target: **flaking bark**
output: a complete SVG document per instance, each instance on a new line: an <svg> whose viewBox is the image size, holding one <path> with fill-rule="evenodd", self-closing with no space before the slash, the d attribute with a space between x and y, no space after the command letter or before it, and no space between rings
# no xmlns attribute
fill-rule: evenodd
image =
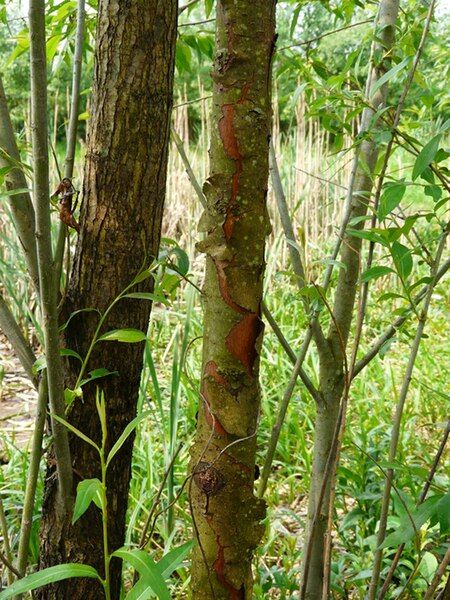
<svg viewBox="0 0 450 600"><path fill-rule="evenodd" d="M99 9L92 107L90 118L81 214L81 227L68 294L62 313L62 321L76 310L93 306L102 311L158 253L165 192L177 18L177 0L131 0L119 3L115 0L101 0ZM97 345L86 371L102 367L119 373L97 381L105 393L107 410L108 444L110 448L135 415L142 364L143 345L106 342ZM101 520L99 510L92 506L73 528L69 523L59 524L54 519L55 486L50 464L46 485L41 533L41 568L68 561L92 564L103 575ZM123 545L133 440L131 436L114 459L108 471L108 495L110 551ZM75 401L70 416L70 422L99 444L101 432L95 406L95 384L83 387L83 399ZM40 590L36 596L42 600L70 599L97 600L103 597L102 587L92 580L70 580ZM138 300L122 300L111 314L104 330L131 327L146 330L150 312L150 303ZM72 319L66 331L65 345L84 355L91 340L97 323L95 313L81 313ZM99 455L88 445L72 435L70 440L75 481L99 476ZM120 591L120 563L113 560L111 598L118 599ZM67 384L73 386L80 365L71 362L66 369ZM136 287L135 291L151 289L151 280Z"/></svg>
<svg viewBox="0 0 450 600"><path fill-rule="evenodd" d="M203 189L208 203L199 228L208 234L198 248L206 254L203 364L197 436L192 451L191 471L195 474L190 486L194 525L200 543L193 553L192 574L193 599L246 600L252 597L251 561L254 550L260 542L263 532L261 521L265 513L265 504L253 495L257 424L260 402L258 378L263 325L260 317L264 268L264 243L270 228L266 205L271 107L270 97L271 65L275 35L275 0L255 2L221 0L217 3L216 54L213 75L213 127L211 143L211 174Z"/></svg>

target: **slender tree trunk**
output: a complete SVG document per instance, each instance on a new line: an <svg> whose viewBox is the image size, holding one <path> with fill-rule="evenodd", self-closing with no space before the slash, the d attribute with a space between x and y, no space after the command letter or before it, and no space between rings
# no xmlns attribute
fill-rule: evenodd
<svg viewBox="0 0 450 600"><path fill-rule="evenodd" d="M326 485L323 501L318 511L320 491L322 487L328 459L337 427L340 404L345 382L344 359L353 316L360 266L361 239L346 233L343 241L340 260L346 267L340 269L333 311L334 316L328 333L326 346L319 349L320 361L320 390L322 398L318 401L316 420L312 479L309 497L308 520L308 537L310 537L311 553L309 559L305 557L306 577L306 585L302 591L302 597L312 600L321 599L324 580L324 561L325 539L330 510L331 476ZM389 67L389 52L393 45L400 0L381 0L377 28L379 41L378 63L373 66L369 75L368 100L376 110L386 105L387 85L383 85L377 89L374 88L378 80ZM373 185L373 175L378 155L379 148L374 138L369 133L366 139L362 142L352 191L350 219L364 216L367 212ZM363 113L361 131L368 132L375 111L367 107ZM364 226L361 221L352 227L360 229Z"/></svg>
<svg viewBox="0 0 450 600"><path fill-rule="evenodd" d="M251 564L253 552L261 540L263 527L260 522L266 512L264 502L254 497L254 479L256 436L260 399L258 377L263 325L260 317L264 268L264 252L265 238L270 228L266 205L269 143L271 127L271 60L274 46L275 0L263 0L254 4L243 0L221 0L217 3L216 54L214 71L213 126L211 145L211 174L205 185L207 207L199 227L208 234L198 247L207 254L206 260L203 365L197 435L192 450L190 494L194 527L199 543L193 553L192 572L193 599L244 600L252 598Z"/></svg>
<svg viewBox="0 0 450 600"><path fill-rule="evenodd" d="M93 94L86 160L81 217L81 228L68 295L63 309L63 320L76 310L91 307L104 310L158 252L165 191L177 18L177 0L131 0L120 4L111 0L100 0L99 8ZM45 492L41 532L41 568L68 561L92 564L102 573L103 569L101 518L97 508L92 506L73 528L67 521L62 527L54 519L55 487L50 463ZM106 394L108 438L110 448L135 415L142 364L143 344L98 343L86 370L103 367L119 373L96 381ZM129 438L111 464L108 475L109 534L111 551L123 545L133 439ZM76 400L70 413L70 422L99 443L101 432L95 406L96 385L88 384L83 389L83 399ZM131 327L146 330L150 312L149 302L129 299L120 302L108 318L105 330ZM49 600L66 598L98 600L104 596L101 587L91 580L70 580L39 591L37 598ZM96 313L85 312L73 317L65 334L65 345L85 356L97 323ZM72 436L70 441L75 481L100 476L98 456L89 445ZM120 598L120 563L112 561L112 599ZM66 382L73 387L80 365L71 362L66 369ZM152 283L148 280L136 286L136 291L150 291Z"/></svg>

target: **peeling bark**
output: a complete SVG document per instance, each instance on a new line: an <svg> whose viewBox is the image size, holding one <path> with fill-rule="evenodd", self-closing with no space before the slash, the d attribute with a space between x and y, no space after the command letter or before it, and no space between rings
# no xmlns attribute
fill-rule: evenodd
<svg viewBox="0 0 450 600"><path fill-rule="evenodd" d="M80 233L69 290L62 316L63 321L74 311L89 307L104 310L158 252L165 191L177 18L177 0L130 0L119 4L116 0L100 0L93 96L86 160ZM103 575L103 555L100 511L94 506L73 526L55 520L55 481L50 463L46 483L41 530L41 568L68 561L92 564ZM111 447L135 415L142 365L143 344L98 343L86 371L102 367L119 374L95 381L105 392L109 443ZM114 459L108 471L108 498L110 550L123 546L133 440L131 436ZM96 384L83 387L83 399L75 401L70 414L70 422L99 444L102 436L95 406ZM103 597L101 586L92 580L75 579L40 589L36 596L41 599L98 600ZM104 330L131 327L146 330L151 304L137 300L122 300L111 313ZM75 482L101 475L98 456L92 447L72 435L70 441ZM97 324L95 313L85 312L74 317L66 331L65 345L84 356ZM119 599L121 566L119 561L112 561L111 598ZM69 363L66 372L67 384L73 386L80 365ZM150 291L149 280L138 285L135 290Z"/></svg>
<svg viewBox="0 0 450 600"><path fill-rule="evenodd" d="M199 542L193 554L192 575L193 597L197 600L209 599L246 600L252 597L251 563L254 550L260 542L264 529L261 522L265 514L265 503L254 496L256 433L260 405L259 374L259 356L263 331L261 309L265 239L270 229L266 205L271 108L270 95L271 65L275 36L275 0L249 3L243 0L219 0L217 5L216 54L213 76L213 129L211 143L211 175L203 187L208 204L199 226L208 235L197 247L206 254L203 366L197 434L192 450L191 472L195 473L190 487L194 526Z"/></svg>

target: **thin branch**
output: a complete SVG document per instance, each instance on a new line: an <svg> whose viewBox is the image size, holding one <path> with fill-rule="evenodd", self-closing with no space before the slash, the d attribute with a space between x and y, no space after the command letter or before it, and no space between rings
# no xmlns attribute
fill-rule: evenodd
<svg viewBox="0 0 450 600"><path fill-rule="evenodd" d="M64 177L71 180L73 176L79 116L79 108L84 38L85 22L85 0L78 0L77 11L77 24L75 42L75 49L72 76L72 84L70 113L67 134L67 143L64 172ZM63 260L66 241L68 234L68 227L62 222L60 222L55 257L55 281L57 288L59 287L63 266ZM69 278L69 272L65 275Z"/></svg>
<svg viewBox="0 0 450 600"><path fill-rule="evenodd" d="M388 341L394 337L399 329L407 320L412 313L412 306L407 310L405 310L405 314L397 318L386 330L382 335L380 335L363 357L355 365L352 376L355 377L377 356L381 349ZM437 272L434 287L450 269L450 259L447 259L442 265ZM431 282L424 286L418 294L414 297L413 302L414 306L417 306L426 296L430 288Z"/></svg>
<svg viewBox="0 0 450 600"><path fill-rule="evenodd" d="M44 324L44 343L47 366L50 408L52 413L61 418L65 415L63 376L59 344L59 337L55 279L52 253L49 185L49 168L47 114L47 76L45 22L46 9L44 0L30 0L29 11L30 39L31 105L32 127L33 169L34 196L36 219L36 230L41 307ZM51 420L59 482L59 507L62 512L69 508L72 500L72 468L67 429L55 419Z"/></svg>
<svg viewBox="0 0 450 600"><path fill-rule="evenodd" d="M313 173L307 171L298 167L294 166L294 169L305 174L318 180L324 183L326 183L342 189L346 191L348 190L348 188L329 179L321 177Z"/></svg>
<svg viewBox="0 0 450 600"><path fill-rule="evenodd" d="M25 192L10 196L9 203L13 217L14 225L17 232L31 278L37 291L39 286L39 280L37 254L35 234L35 216L33 206L29 192ZM0 168L12 167L5 177L7 190L26 190L28 186L23 170L20 166L20 156L11 121L2 80L0 75L0 147L4 150L0 154Z"/></svg>
<svg viewBox="0 0 450 600"><path fill-rule="evenodd" d="M47 412L48 400L48 393L47 374L45 370L40 381L31 450L30 455L30 463L28 469L20 531L17 565L17 569L21 576L25 576L28 562L30 541L35 504L37 484L39 476L41 459L43 454L42 447Z"/></svg>
<svg viewBox="0 0 450 600"><path fill-rule="evenodd" d="M186 10L192 6L198 3L199 0L190 0L187 4L183 6L178 9L178 15L180 15Z"/></svg>
<svg viewBox="0 0 450 600"><path fill-rule="evenodd" d="M211 99L214 96L210 95L207 95L209 96L206 96L198 98L188 101L177 104L173 106L173 109L177 109L184 106L203 101Z"/></svg>
<svg viewBox="0 0 450 600"><path fill-rule="evenodd" d="M318 41L328 36L356 27L372 22L372 19L367 19L362 21L344 26L328 32L307 40L295 42L292 44L282 47L276 50L279 52L295 47L299 47L309 45L314 42Z"/></svg>
<svg viewBox="0 0 450 600"><path fill-rule="evenodd" d="M203 193L202 188L197 179L194 173L188 158L185 152L182 140L173 127L171 131L173 139L184 165L190 181L203 208L206 208L206 199Z"/></svg>
<svg viewBox="0 0 450 600"><path fill-rule="evenodd" d="M432 269L430 286L425 299L415 336L411 346L410 354L399 397L396 407L395 415L393 421L388 462L392 463L395 459L399 442L400 430L404 407L408 393L413 371L417 357L431 303L434 287L436 283L436 276L443 251L446 244L447 235L443 234L436 254L435 263ZM390 495L394 477L394 471L390 467L387 471L388 477L385 481L377 539L377 548L374 559L374 565L369 590L369 600L375 600L377 590L379 581L383 551L380 547L384 541L387 527L388 514L390 503ZM428 16L431 20L432 11Z"/></svg>
<svg viewBox="0 0 450 600"><path fill-rule="evenodd" d="M30 345L22 332L1 292L0 293L0 327L10 343L12 347L27 375L35 387L37 387L37 380L33 370L33 366L36 360L35 355Z"/></svg>
<svg viewBox="0 0 450 600"><path fill-rule="evenodd" d="M179 23L178 25L179 29L181 27L195 26L210 23L215 22L215 18L209 18L211 19L207 19L194 22L184 23Z"/></svg>
<svg viewBox="0 0 450 600"><path fill-rule="evenodd" d="M431 600L434 596L435 591L446 572L447 568L450 563L450 546L446 552L443 559L440 564L427 591L425 595L424 600ZM446 585L447 593L450 589L450 584L449 586L450 579L450 575ZM447 596L442 596L442 600L449 597Z"/></svg>
<svg viewBox="0 0 450 600"><path fill-rule="evenodd" d="M446 446L450 432L450 420L448 420L446 428L438 449L429 472L425 483L416 506L420 506L425 500ZM399 547L390 566L389 570L377 600L383 600L385 597L404 549L406 543L402 543Z"/></svg>
<svg viewBox="0 0 450 600"><path fill-rule="evenodd" d="M4 554L0 552L0 561L6 566L9 571L18 577L20 577L20 575L11 562Z"/></svg>
<svg viewBox="0 0 450 600"><path fill-rule="evenodd" d="M283 348L287 354L291 363L295 366L297 362L297 358L294 352L284 336L279 326L264 301L262 304L262 311L269 323ZM318 402L321 400L319 390L314 385L308 375L300 365L297 375L298 377L299 375L303 383L315 401Z"/></svg>
<svg viewBox="0 0 450 600"><path fill-rule="evenodd" d="M5 562L2 557L2 560L9 570L8 573L8 584L11 585L14 580L13 575L14 571L15 570L11 569L13 559L11 549L6 518L2 499L0 497L0 528L2 533L3 539L3 543L5 551L5 560L8 562Z"/></svg>

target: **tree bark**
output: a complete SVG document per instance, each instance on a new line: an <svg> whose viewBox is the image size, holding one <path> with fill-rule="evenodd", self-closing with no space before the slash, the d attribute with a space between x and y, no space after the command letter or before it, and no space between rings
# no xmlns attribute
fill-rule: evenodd
<svg viewBox="0 0 450 600"><path fill-rule="evenodd" d="M251 564L253 552L261 540L264 528L260 523L265 513L265 503L254 496L256 433L260 403L259 376L259 353L262 341L263 325L260 317L261 309L265 238L270 228L266 205L268 174L268 155L271 124L271 63L275 38L275 0L263 0L255 4L242 0L220 0L217 4L216 53L213 77L213 127L211 143L211 174L204 187L207 207L200 224L200 230L207 232L207 238L197 246L206 254L203 361L197 434L192 450L190 496L195 533L199 542L193 553L192 570L192 589L194 599L244 600L252 598L252 581Z"/></svg>
<svg viewBox="0 0 450 600"><path fill-rule="evenodd" d="M158 253L165 191L177 20L177 0L130 0L120 3L114 0L100 0L99 8L92 105L92 113L90 117L81 213L81 227L68 294L62 312L62 321L76 310L93 307L102 311ZM143 344L123 344L112 342L97 343L86 371L102 367L117 373L83 387L83 398L75 400L68 420L99 444L101 437L101 430L95 406L96 385L104 391L107 409L108 447L112 446L135 415L142 365ZM59 522L54 518L55 484L50 463L46 482L41 531L41 568L65 562L91 563L103 576L103 556L100 511L94 506L72 527L69 522ZM133 439L130 437L111 463L108 473L109 538L111 552L123 545ZM121 300L108 318L105 330L132 327L146 331L151 306L146 300ZM102 587L91 580L67 580L42 589L36 594L39 599L53 600L64 598L97 600L103 597ZM82 312L73 318L65 332L65 345L84 356L97 324L96 312ZM72 435L70 440L75 483L87 478L100 477L100 464L95 450ZM119 561L112 561L111 598L119 599L121 570ZM80 365L71 362L66 367L66 384L74 386ZM151 291L152 281L147 279L132 291Z"/></svg>
<svg viewBox="0 0 450 600"><path fill-rule="evenodd" d="M333 318L326 339L326 348L319 348L320 368L319 383L321 395L317 408L313 462L308 511L308 537L311 536L311 555L307 566L306 585L302 591L302 598L313 600L321 599L324 582L324 550L330 510L331 476L326 485L323 501L318 512L318 501L337 425L341 399L345 387L344 358L353 317L360 267L361 239L348 233L344 236L340 259L346 268L340 268L333 310ZM386 105L387 93L387 83L375 90L376 83L389 67L391 50L394 44L395 30L399 7L399 0L381 0L377 25L378 53L379 58L369 73L368 100L371 105L363 111L360 133L366 133L367 137L362 143L359 152L359 159L352 188L350 220L366 215L373 186L373 176L380 146L369 131L371 121L376 111ZM352 227L361 230L365 224L361 221ZM317 512L317 519L313 528L313 523Z"/></svg>

